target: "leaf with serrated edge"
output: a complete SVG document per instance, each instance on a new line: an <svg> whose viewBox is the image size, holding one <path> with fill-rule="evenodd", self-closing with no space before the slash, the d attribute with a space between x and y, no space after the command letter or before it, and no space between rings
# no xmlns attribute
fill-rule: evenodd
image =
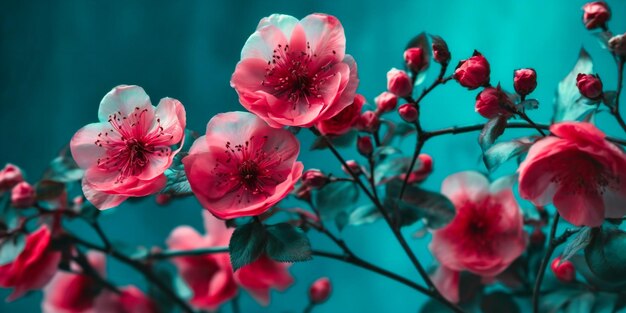
<svg viewBox="0 0 626 313"><path fill-rule="evenodd" d="M236 228L231 237L229 245L229 250L231 262L234 271L256 260L261 256L265 249L265 245L267 240L267 234L262 224L253 220L252 222L240 226Z"/></svg>
<svg viewBox="0 0 626 313"><path fill-rule="evenodd" d="M277 261L284 262L293 262L306 261L312 259L312 253L310 243L308 239L302 230L288 223L280 223L266 227L268 238L266 247L266 251L269 257Z"/></svg>

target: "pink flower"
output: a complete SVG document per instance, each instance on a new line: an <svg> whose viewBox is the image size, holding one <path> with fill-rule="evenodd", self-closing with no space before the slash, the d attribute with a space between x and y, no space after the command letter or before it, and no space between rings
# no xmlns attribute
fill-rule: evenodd
<svg viewBox="0 0 626 313"><path fill-rule="evenodd" d="M198 256L189 256L173 258L173 262L177 267L181 276L193 293L191 304L198 308L210 310L214 310L237 294L238 285L247 290L259 303L266 305L269 301L269 288L275 288L283 290L293 283L293 279L287 271L288 264L275 262L266 257L262 257L254 262L241 268L234 275L228 253L218 253ZM204 237L189 226L180 226L171 233L167 241L168 247L175 250L182 250L228 246L233 230L226 227L225 222L216 218L207 212L203 212L203 216L207 233Z"/></svg>
<svg viewBox="0 0 626 313"><path fill-rule="evenodd" d="M312 283L309 289L309 298L312 303L319 304L325 302L329 297L332 291L332 286L329 277L323 277L318 279Z"/></svg>
<svg viewBox="0 0 626 313"><path fill-rule="evenodd" d="M299 143L292 133L283 129L276 129L269 126L261 119L250 113L244 112L230 112L216 115L209 121L205 135L195 141L187 156L182 161L192 190L203 206L220 219L228 219L246 216L255 216L261 214L282 199L292 190L295 183L300 177L303 169L302 163L296 161L299 151Z"/></svg>
<svg viewBox="0 0 626 313"><path fill-rule="evenodd" d="M605 134L590 123L580 122L563 122L551 126L550 131L554 135L537 141L530 149L526 158L519 167L519 191L522 198L530 200L536 205L543 206L552 202L564 219L575 225L600 226L605 218L622 218L626 212L626 154L617 147L605 140Z"/></svg>
<svg viewBox="0 0 626 313"><path fill-rule="evenodd" d="M453 303L458 303L460 299L459 291L460 277L460 272L452 270L448 268L441 264L435 271L431 278L438 291L449 301Z"/></svg>
<svg viewBox="0 0 626 313"><path fill-rule="evenodd" d="M171 146L182 142L186 121L184 108L178 100L167 98L162 98L156 108L151 105L149 98L142 88L137 86L117 86L101 100L98 114L100 122L89 124L78 131L71 140L70 146L73 157L79 166L86 170L82 183L85 196L91 203L100 209L107 209L118 205L129 197L140 197L155 193L164 187L166 180L164 172L170 165L174 156L179 150L172 151Z"/></svg>
<svg viewBox="0 0 626 313"><path fill-rule="evenodd" d="M490 79L490 65L485 57L476 50L471 58L460 61L455 71L453 76L462 86L472 90L482 86L488 86Z"/></svg>
<svg viewBox="0 0 626 313"><path fill-rule="evenodd" d="M350 130L359 119L362 107L365 102L365 98L362 95L358 94L354 97L353 103L348 106L332 118L321 121L316 124L317 129L324 135L341 135L350 131Z"/></svg>
<svg viewBox="0 0 626 313"><path fill-rule="evenodd" d="M583 17L583 23L587 29L604 28L606 27L606 22L610 19L611 15L611 11L606 2L602 1L597 1L593 2L586 3L582 8L584 12Z"/></svg>
<svg viewBox="0 0 626 313"><path fill-rule="evenodd" d="M0 266L0 287L7 288L13 288L13 292L8 296L7 301L12 301L19 298L29 291L39 289L45 286L53 277L61 258L61 253L50 248L51 233L47 226L42 225L39 229L27 236L25 246L22 252L10 263Z"/></svg>
<svg viewBox="0 0 626 313"><path fill-rule="evenodd" d="M157 313L159 310L155 302L144 294L141 290L134 286L129 286L120 288L120 294L117 294L109 290L103 290L94 303L94 313L104 312L105 313Z"/></svg>
<svg viewBox="0 0 626 313"><path fill-rule="evenodd" d="M31 185L26 182L20 182L12 188L11 193L11 205L16 208L26 208L30 207L34 204L35 200L35 189Z"/></svg>
<svg viewBox="0 0 626 313"><path fill-rule="evenodd" d="M451 175L445 179L442 185L442 193L450 199L456 208L456 215L450 224L433 232L433 239L429 247L440 264L453 271L468 271L484 277L494 277L506 269L524 251L526 244L526 238L523 228L523 216L512 192L510 180L505 178L496 181L490 185L488 181L482 174L471 171L467 171Z"/></svg>
<svg viewBox="0 0 626 313"><path fill-rule="evenodd" d="M290 264L277 262L266 256L261 256L259 259L241 268L235 273L235 277L239 285L251 294L256 301L265 306L269 304L270 296L270 289L274 288L280 291L283 291L293 284L294 280L288 271Z"/></svg>
<svg viewBox="0 0 626 313"><path fill-rule="evenodd" d="M16 166L12 164L8 163L0 172L0 191L6 190L10 189L18 183L23 181L23 176L21 170Z"/></svg>
<svg viewBox="0 0 626 313"><path fill-rule="evenodd" d="M409 76L405 71L393 68L387 72L387 89L392 93L400 97L407 97L411 95L413 88L413 84Z"/></svg>
<svg viewBox="0 0 626 313"><path fill-rule="evenodd" d="M83 274L78 274L58 271L44 290L44 298L42 304L42 313L98 313L94 309L94 305L96 300L99 295L100 284L93 277ZM89 253L87 257L90 264L101 276L105 276L105 256L100 253ZM72 264L75 271L81 271L76 264Z"/></svg>
<svg viewBox="0 0 626 313"><path fill-rule="evenodd" d="M299 21L293 16L274 14L261 20L255 32L248 38L241 52L241 58L231 78L231 86L237 91L241 104L247 109L260 117L273 127L292 126L309 127L334 116L353 102L358 82L356 63L350 55L345 54L346 42L343 27L337 18L323 14L312 14Z"/></svg>

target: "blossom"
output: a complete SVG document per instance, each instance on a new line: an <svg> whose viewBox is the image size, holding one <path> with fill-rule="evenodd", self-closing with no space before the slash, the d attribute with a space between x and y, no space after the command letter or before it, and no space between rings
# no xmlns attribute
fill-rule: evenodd
<svg viewBox="0 0 626 313"><path fill-rule="evenodd" d="M300 21L289 15L274 14L261 20L255 32L248 38L241 52L241 58L231 78L231 86L237 91L241 105L267 122L272 127L292 126L309 127L320 121L333 117L353 102L358 82L356 63L350 55L345 54L346 41L343 27L336 17L318 13L307 16Z"/></svg>
<svg viewBox="0 0 626 313"><path fill-rule="evenodd" d="M428 55L424 53L423 49L419 47L412 47L405 50L403 55L405 63L410 70L414 72L418 72L428 65Z"/></svg>
<svg viewBox="0 0 626 313"><path fill-rule="evenodd" d="M293 188L294 183L300 178L303 168L302 163L296 161L299 151L299 143L293 134L287 130L271 128L261 119L250 113L244 112L230 112L216 115L208 122L206 135L199 138L193 143L188 155L182 161L192 190L202 205L220 219L228 219L246 216L255 216L261 214L286 196Z"/></svg>
<svg viewBox="0 0 626 313"><path fill-rule="evenodd" d="M11 191L11 206L18 208L27 208L33 205L35 201L35 189L31 185L24 181L14 186Z"/></svg>
<svg viewBox="0 0 626 313"><path fill-rule="evenodd" d="M39 289L43 287L51 280L55 273L61 258L61 252L52 250L50 245L51 237L51 233L46 225L42 225L39 229L27 236L24 248L20 254L11 262L0 266L0 287L7 288L13 288L13 292L8 296L7 301L12 301L19 298L29 291Z"/></svg>
<svg viewBox="0 0 626 313"><path fill-rule="evenodd" d="M407 97L411 95L413 88L413 84L409 76L405 71L393 68L387 72L387 89L392 93L400 97Z"/></svg>
<svg viewBox="0 0 626 313"><path fill-rule="evenodd" d="M606 22L610 19L611 15L611 11L606 2L602 1L596 1L585 4L582 8L584 12L583 17L583 23L587 29L604 28L606 27Z"/></svg>
<svg viewBox="0 0 626 313"><path fill-rule="evenodd" d="M139 197L158 192L166 183L164 172L170 165L174 156L180 149L172 151L171 146L182 143L186 121L185 111L180 101L163 97L156 108L152 106L149 98L143 89L137 86L118 86L109 92L101 101L98 114L99 122L86 125L75 134L70 143L72 155L79 166L86 171L82 182L83 192L86 198L99 209L107 209L118 205L129 197Z"/></svg>
<svg viewBox="0 0 626 313"><path fill-rule="evenodd" d="M442 185L442 193L448 197L455 206L456 214L453 220L446 226L433 232L433 238L429 247L442 266L453 271L467 271L485 277L494 277L506 269L524 251L526 244L526 238L523 228L523 216L512 192L510 179L502 178L490 184L482 174L471 171L467 171L454 174L446 178Z"/></svg>
<svg viewBox="0 0 626 313"><path fill-rule="evenodd" d="M551 265L551 269L557 279L565 283L571 282L575 279L576 273L574 265L571 261L567 260L566 261L562 261L561 257L557 257L552 261Z"/></svg>
<svg viewBox="0 0 626 313"><path fill-rule="evenodd" d="M603 89L603 85L598 75L587 74L579 73L576 79L576 85L580 93L585 97L594 100L596 100L602 97Z"/></svg>
<svg viewBox="0 0 626 313"><path fill-rule="evenodd" d="M59 271L44 289L44 298L42 304L42 313L96 313L94 306L96 299L100 295L100 290L99 282L94 278L82 273L77 273L63 272ZM92 252L87 255L88 262L95 271L103 277L105 274L105 258L104 254ZM72 264L74 271L81 271L76 264Z"/></svg>
<svg viewBox="0 0 626 313"><path fill-rule="evenodd" d="M336 115L331 118L321 121L316 124L316 128L324 135L341 135L347 133L355 124L359 119L362 107L365 102L365 98L358 93L354 98L353 102Z"/></svg>
<svg viewBox="0 0 626 313"><path fill-rule="evenodd" d="M6 190L10 189L18 183L23 181L23 176L22 172L19 167L9 163L7 163L4 168L0 172L0 191Z"/></svg>
<svg viewBox="0 0 626 313"><path fill-rule="evenodd" d="M475 111L479 113L483 117L491 119L500 116L510 117L513 114L509 111L513 108L513 105L506 93L499 88L487 87L477 95L475 105Z"/></svg>
<svg viewBox="0 0 626 313"><path fill-rule="evenodd" d="M405 103L398 108L398 112L401 118L405 121L409 123L415 122L418 118L419 117L419 113L413 103Z"/></svg>
<svg viewBox="0 0 626 313"><path fill-rule="evenodd" d="M600 226L605 218L622 218L626 213L626 155L616 146L605 140L605 134L590 123L582 122L563 122L551 126L550 130L553 136L543 138L531 146L526 158L519 167L519 191L522 198L532 201L535 205L543 206L552 202L563 218L574 225Z"/></svg>
<svg viewBox="0 0 626 313"><path fill-rule="evenodd" d="M537 75L535 70L530 68L519 69L514 71L514 88L517 93L521 95L526 95L532 92L536 88L537 84Z"/></svg>
<svg viewBox="0 0 626 313"><path fill-rule="evenodd" d="M390 112L390 111L394 110L396 106L398 101L398 97L394 94L390 92L386 91L385 91L375 98L376 108L377 106L377 112L382 113Z"/></svg>
<svg viewBox="0 0 626 313"><path fill-rule="evenodd" d="M250 292L253 297L262 304L267 304L269 300L269 291L272 287L283 290L293 283L293 279L287 271L288 264L278 263L264 256L249 264L242 267L234 275L230 262L229 255L225 253L216 253L196 256L184 256L171 259L177 267L180 275L192 291L193 295L190 301L193 306L203 309L213 310L236 295L240 286ZM227 246L234 230L227 228L224 221L217 219L205 210L203 217L207 234L203 236L189 226L180 226L173 230L167 240L168 248L176 250L183 250Z"/></svg>
<svg viewBox="0 0 626 313"><path fill-rule="evenodd" d="M490 65L485 57L476 50L471 58L460 61L453 75L454 79L458 81L462 86L472 90L482 86L488 86L490 79Z"/></svg>

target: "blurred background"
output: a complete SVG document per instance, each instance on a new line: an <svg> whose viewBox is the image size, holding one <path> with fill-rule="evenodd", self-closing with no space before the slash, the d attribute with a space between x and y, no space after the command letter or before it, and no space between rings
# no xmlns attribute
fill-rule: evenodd
<svg viewBox="0 0 626 313"><path fill-rule="evenodd" d="M430 1L132 1L93 1L89 0L37 1L4 0L0 5L0 165L11 161L25 170L30 181L36 181L51 160L69 141L74 132L84 125L96 121L99 101L113 87L120 84L142 85L155 105L161 97L178 98L186 106L188 127L203 132L207 122L216 113L242 109L229 82L244 43L262 17L275 13L285 13L301 18L310 13L321 12L337 16L343 24L347 39L347 52L356 58L361 82L359 90L372 103L375 96L386 89L386 71L393 67L401 67L403 49L410 38L422 31L443 36L452 51L452 68L476 49L483 53L492 65L491 82L512 91L513 69L532 66L538 73L539 88L530 96L540 101L540 109L529 114L536 122L549 123L556 84L571 70L581 45L588 49L607 90L615 89L616 72L613 60L581 22L583 0L470 1L460 0ZM380 276L333 260L317 258L290 268L297 282L284 293L273 292L271 306L259 307L247 294L242 297L243 312L301 312L307 301L306 290L311 282L321 276L330 276L336 290L329 301L316 308L315 312L416 312L426 298L411 289ZM150 198L140 202L126 203L102 216L101 223L112 240L138 245L162 245L171 230L178 225L188 224L202 230L200 205L193 199L176 201L167 206L159 206ZM364 226L346 228L341 235L357 254L411 279L420 279L383 221ZM456 125L480 123L486 121L474 112L474 99L478 91L467 91L453 81L436 90L423 101L423 126L429 130ZM438 138L428 142L423 151L433 156L436 170L424 186L437 191L443 178L455 172L470 169L483 170L476 133ZM300 132L303 148L300 158L307 167L340 173L338 164L328 151L306 151L313 138L308 132ZM36 292L11 304L0 301L0 312L40 312L41 293ZM120 284L134 283L144 287L140 276L123 265L109 262L109 279ZM626 31L626 1L608 1L614 14L608 26L617 34ZM426 238L409 240L424 264L432 264ZM619 134L614 120L604 112L597 119L597 124L609 134ZM334 249L331 243L316 234L310 234L314 247L320 249ZM95 235L80 225L74 225L88 239L96 240ZM511 164L500 169L494 176L509 174L515 169ZM434 65L425 81L429 84L437 74L438 65ZM408 138L403 143L405 151L410 151L415 142ZM508 137L531 133L514 130L506 133ZM0 298L5 298L9 290L0 290ZM404 230L409 238L414 229Z"/></svg>

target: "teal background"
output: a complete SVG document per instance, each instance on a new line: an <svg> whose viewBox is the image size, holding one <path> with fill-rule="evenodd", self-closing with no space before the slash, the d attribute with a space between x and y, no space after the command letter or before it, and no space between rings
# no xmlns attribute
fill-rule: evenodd
<svg viewBox="0 0 626 313"><path fill-rule="evenodd" d="M487 57L492 67L492 83L501 82L504 88L512 90L512 71L521 67L534 67L538 73L539 86L532 96L541 102L540 110L529 113L536 122L548 123L552 112L552 102L556 85L572 68L581 45L589 50L608 91L616 87L616 71L613 61L581 23L583 0L472 1L461 0L431 1L89 1L85 0L35 1L3 0L0 6L0 163L12 162L23 168L34 182L55 155L81 126L96 120L99 101L112 87L121 84L136 84L144 87L155 105L164 96L178 98L186 107L189 128L203 132L206 123L216 113L242 109L229 82L243 44L262 17L278 12L301 18L314 11L336 15L344 25L347 39L347 51L357 60L361 82L359 89L370 101L385 88L387 71L392 67L402 67L402 50L410 38L423 30L441 36L447 41L452 53L452 68L476 48ZM404 286L377 275L331 260L317 258L311 262L293 265L291 270L298 282L284 294L273 293L270 308L260 308L246 294L242 299L243 312L301 312L305 305L307 285L320 276L331 276L335 290L330 300L314 312L416 312L424 300L423 296ZM102 216L103 227L113 240L139 245L160 245L175 226L188 223L201 230L200 207L194 199L178 201L164 207L157 206L151 198L141 202L126 203ZM348 228L341 234L358 255L417 281L417 274L383 222L365 226ZM423 125L427 129L484 122L474 111L473 104L477 91L468 91L451 82L435 91L423 101ZM440 137L428 142L423 151L434 156L436 170L426 183L426 187L436 190L448 174L467 169L485 170L480 162L476 133L451 137ZM302 131L303 148L300 158L307 167L339 172L336 160L327 151L308 152L312 136ZM0 312L39 312L41 293L37 292L11 304L0 303ZM119 263L109 262L109 278L115 282L143 284L140 276ZM616 33L626 31L626 1L609 1L614 15L609 27ZM421 260L431 265L426 239L408 239ZM596 121L607 133L622 135L609 115L603 112ZM310 234L314 245L318 249L335 249L329 241L316 234ZM96 240L94 234L81 225L72 225L89 239ZM495 176L511 173L515 167L506 165ZM402 142L406 151L410 151L413 138ZM429 84L439 69L433 69L427 78ZM532 133L512 130L506 136ZM0 290L0 299L8 295L8 290ZM414 228L404 231L409 238ZM230 312L227 304L222 311Z"/></svg>

